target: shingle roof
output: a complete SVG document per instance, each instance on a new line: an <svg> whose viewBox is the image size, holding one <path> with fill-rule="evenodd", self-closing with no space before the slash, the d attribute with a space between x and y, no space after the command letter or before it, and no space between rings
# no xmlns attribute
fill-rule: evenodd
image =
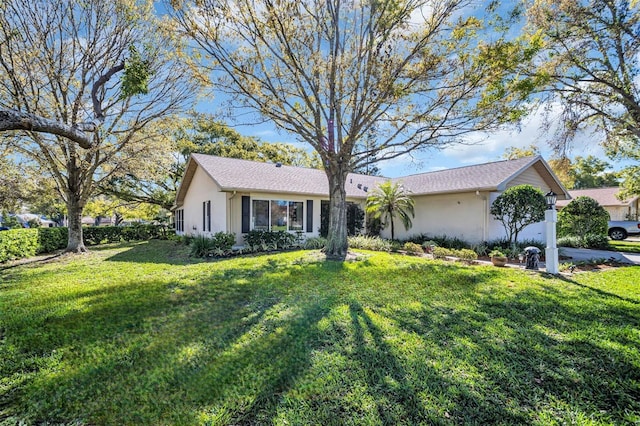
<svg viewBox="0 0 640 426"><path fill-rule="evenodd" d="M622 201L617 198L616 194L621 191L619 187L607 187L605 188L597 188L578 190L573 190L569 191L573 199L580 196L587 196L594 199L602 206L626 206L636 198ZM567 205L569 201L558 201L558 206L562 207Z"/></svg>
<svg viewBox="0 0 640 426"><path fill-rule="evenodd" d="M535 162L542 159L538 157L527 157L513 160L507 160L425 173L413 175L396 179L403 182L404 186L414 194L427 194L461 192L481 190L494 190L503 189L508 182Z"/></svg>
<svg viewBox="0 0 640 426"><path fill-rule="evenodd" d="M283 165L279 167L275 164L197 154L192 154L187 166L186 172L177 194L176 204L181 205L196 168L200 166L224 191L267 192L329 196L328 182L325 172L321 170ZM401 181L405 187L415 195L459 192L504 190L509 181L532 166L542 175L554 182L551 188L563 198L564 190L553 176L541 156L501 161L413 175L392 179L394 181ZM372 188L378 183L387 180L388 178L349 173L346 183L347 198L366 198L365 187Z"/></svg>
<svg viewBox="0 0 640 426"><path fill-rule="evenodd" d="M220 186L223 191L242 191L290 193L312 195L329 195L329 189L327 177L323 170L282 165L278 167L276 164L198 154L192 154L192 160L202 167L205 172ZM348 197L361 198L366 198L367 194L363 187L373 188L377 182L383 181L387 178L349 173L346 188Z"/></svg>

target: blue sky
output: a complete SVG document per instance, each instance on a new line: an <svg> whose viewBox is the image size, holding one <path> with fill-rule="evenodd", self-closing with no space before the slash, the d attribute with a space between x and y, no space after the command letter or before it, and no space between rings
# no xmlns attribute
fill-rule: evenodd
<svg viewBox="0 0 640 426"><path fill-rule="evenodd" d="M410 156L401 157L377 164L383 175L391 178L432 171L500 160L506 149L511 146L526 148L532 145L537 146L546 160L553 155L547 143L551 136L541 130L542 117L534 113L524 120L519 129L511 128L489 134L474 134L468 137L466 144L455 145L445 149L417 152ZM311 149L309 145L303 142L299 142L294 135L278 129L271 123L247 124L248 119L236 122L225 120L225 122L236 129L241 135L256 137L265 142L280 142L293 144L305 149ZM594 135L585 134L577 138L570 153L570 157L593 155L610 163L616 171L622 168L623 164L617 164L606 158L603 151ZM221 110L217 103L212 101L207 101L199 104L198 111L216 115L221 114Z"/></svg>

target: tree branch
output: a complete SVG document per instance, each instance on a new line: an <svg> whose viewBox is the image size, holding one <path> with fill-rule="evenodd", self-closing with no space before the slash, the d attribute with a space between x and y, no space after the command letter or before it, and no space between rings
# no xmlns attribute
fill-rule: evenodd
<svg viewBox="0 0 640 426"><path fill-rule="evenodd" d="M88 149L92 147L93 138L91 133L87 133L82 129L32 114L6 109L0 109L0 131L20 130L53 134L67 138L75 142L84 149Z"/></svg>

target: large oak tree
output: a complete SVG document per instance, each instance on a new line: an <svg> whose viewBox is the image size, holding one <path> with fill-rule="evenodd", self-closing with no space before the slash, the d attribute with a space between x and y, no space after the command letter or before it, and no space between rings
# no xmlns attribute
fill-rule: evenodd
<svg viewBox="0 0 640 426"><path fill-rule="evenodd" d="M557 151L564 152L571 143L581 144L585 142L575 138L595 129L605 135L604 145L611 158L630 160L632 165L623 173L627 196L632 193L640 194L640 3L632 0L526 0L529 33L538 40L542 39L544 47L542 55L535 57L533 62L522 62L521 73L536 74L536 81L543 84L535 88L534 92L551 94L546 100L550 105L558 103L561 107L561 131L554 140Z"/></svg>
<svg viewBox="0 0 640 426"><path fill-rule="evenodd" d="M472 131L491 128L506 117L513 118L520 112L508 108L512 92L492 83L499 80L503 66L518 58L505 55L505 41L499 34L484 38L482 22L469 15L473 0L454 0L173 0L174 15L183 33L194 41L203 52L201 65L210 71L217 88L231 98L233 107L249 108L310 145L321 157L329 182L330 208L327 256L342 259L347 253L346 200L345 183L347 175L354 168L404 155L418 149L443 146ZM497 52L503 61L490 60ZM374 126L376 139L368 139Z"/></svg>
<svg viewBox="0 0 640 426"><path fill-rule="evenodd" d="M99 182L140 166L163 149L163 138L152 130L155 123L170 115L182 111L197 92L197 82L178 43L156 17L153 1L116 0L112 1L94 0L81 1L55 0L35 3L29 0L3 0L0 4L0 131L4 132L3 143L11 143L24 158L29 158L39 166L43 174L53 179L67 207L69 230L68 251L86 251L82 239L81 217L84 206Z"/></svg>

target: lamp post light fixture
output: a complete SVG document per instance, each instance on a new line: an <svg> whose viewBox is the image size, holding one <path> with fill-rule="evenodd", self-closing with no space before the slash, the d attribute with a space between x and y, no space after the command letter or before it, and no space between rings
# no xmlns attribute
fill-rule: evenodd
<svg viewBox="0 0 640 426"><path fill-rule="evenodd" d="M556 234L557 212L555 207L557 196L551 189L545 196L547 205L547 209L545 212L546 234L545 264L547 273L558 274L559 270L559 262L558 260L559 256L556 239Z"/></svg>

